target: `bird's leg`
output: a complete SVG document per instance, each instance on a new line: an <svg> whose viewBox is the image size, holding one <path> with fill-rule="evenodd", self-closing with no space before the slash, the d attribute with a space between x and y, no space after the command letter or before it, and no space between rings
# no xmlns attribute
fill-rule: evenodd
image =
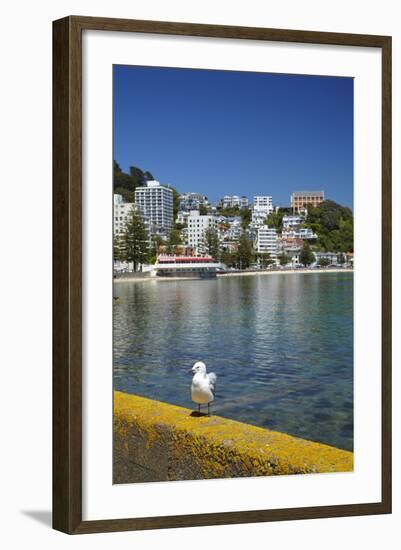
<svg viewBox="0 0 401 550"><path fill-rule="evenodd" d="M210 416L210 403L208 403L208 416Z"/></svg>
<svg viewBox="0 0 401 550"><path fill-rule="evenodd" d="M200 404L198 404L198 413L200 416Z"/></svg>

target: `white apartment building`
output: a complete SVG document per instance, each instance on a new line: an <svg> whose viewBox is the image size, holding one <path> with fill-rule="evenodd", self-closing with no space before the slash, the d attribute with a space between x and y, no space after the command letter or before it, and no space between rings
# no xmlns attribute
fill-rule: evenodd
<svg viewBox="0 0 401 550"><path fill-rule="evenodd" d="M300 215L286 215L288 216L283 216L282 220L282 224L283 230L291 229L295 227L297 227L302 223L303 219Z"/></svg>
<svg viewBox="0 0 401 550"><path fill-rule="evenodd" d="M169 235L173 222L173 193L172 189L166 186L162 185L157 181L147 181L147 186L137 187L135 191L135 201L141 211L149 220L156 233L165 236Z"/></svg>
<svg viewBox="0 0 401 550"><path fill-rule="evenodd" d="M176 223L182 224L186 224L189 215L189 211L180 211L178 213L177 212Z"/></svg>
<svg viewBox="0 0 401 550"><path fill-rule="evenodd" d="M272 196L254 196L253 201L253 208L257 209L266 210L270 213L273 211Z"/></svg>
<svg viewBox="0 0 401 550"><path fill-rule="evenodd" d="M263 224L268 215L273 212L272 196L254 196L253 200L252 217L252 223L257 224Z"/></svg>
<svg viewBox="0 0 401 550"><path fill-rule="evenodd" d="M132 208L137 208L137 205L134 203L130 203L124 202L123 197L118 194L114 194L114 205L113 222L114 236L120 236L124 233L126 224L129 218ZM143 220L149 236L149 241L151 232L150 223L148 218L142 214L142 218Z"/></svg>
<svg viewBox="0 0 401 550"><path fill-rule="evenodd" d="M207 197L199 193L193 192L188 192L180 194L179 212L188 212L192 210L198 210L201 204L205 205L208 204Z"/></svg>
<svg viewBox="0 0 401 550"><path fill-rule="evenodd" d="M246 196L242 196L241 199L241 208L248 208L249 204L249 201L247 197Z"/></svg>
<svg viewBox="0 0 401 550"><path fill-rule="evenodd" d="M224 208L236 208L234 207L243 208L247 208L249 202L247 197L243 196L242 197L235 195L227 195L220 199L220 205Z"/></svg>
<svg viewBox="0 0 401 550"><path fill-rule="evenodd" d="M259 253L269 253L272 258L276 260L277 259L278 245L277 233L275 228L269 228L266 226L262 226L257 229L256 233L255 244L254 242L255 250Z"/></svg>
<svg viewBox="0 0 401 550"><path fill-rule="evenodd" d="M115 236L124 233L126 223L133 207L135 207L135 203L128 203L124 202L123 197L118 194L114 194L114 224L113 224Z"/></svg>
<svg viewBox="0 0 401 550"><path fill-rule="evenodd" d="M282 236L285 238L295 238L304 240L308 240L317 239L317 234L315 234L311 228L302 228L298 227L296 228L292 228L286 229L282 231Z"/></svg>
<svg viewBox="0 0 401 550"><path fill-rule="evenodd" d="M242 234L242 228L241 221L242 223L241 217L237 216L236 217L228 218L227 219L229 226L229 227L223 236L229 240L239 240Z"/></svg>
<svg viewBox="0 0 401 550"><path fill-rule="evenodd" d="M118 194L114 194L113 197L114 201L113 218L113 227L114 235L119 234L121 229L125 226L125 222L127 221L128 215L133 203L124 203L122 196Z"/></svg>
<svg viewBox="0 0 401 550"><path fill-rule="evenodd" d="M297 238L304 239L315 239L317 238L317 234L315 234L311 228L299 228L295 235Z"/></svg>
<svg viewBox="0 0 401 550"><path fill-rule="evenodd" d="M199 210L191 211L187 219L188 223L187 229L188 233L187 238L187 244L197 250L197 254L204 254L204 239L205 231L211 227L217 231L218 223L216 216L204 215L200 215Z"/></svg>
<svg viewBox="0 0 401 550"><path fill-rule="evenodd" d="M233 216L229 217L225 216L218 216L217 221L219 225L220 239L224 241L238 240L242 234L242 220L240 216Z"/></svg>

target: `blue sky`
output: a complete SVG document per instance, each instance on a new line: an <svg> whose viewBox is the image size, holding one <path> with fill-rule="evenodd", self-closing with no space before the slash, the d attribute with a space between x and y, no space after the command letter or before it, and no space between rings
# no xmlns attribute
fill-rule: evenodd
<svg viewBox="0 0 401 550"><path fill-rule="evenodd" d="M347 78L186 69L122 66L114 66L114 157L124 171L132 165L151 172L158 181L173 185L179 192L194 191L206 194L211 202L227 194L247 195L250 199L257 194L272 195L274 205L287 205L291 191L323 189L327 197L347 206L353 207L353 79Z"/></svg>

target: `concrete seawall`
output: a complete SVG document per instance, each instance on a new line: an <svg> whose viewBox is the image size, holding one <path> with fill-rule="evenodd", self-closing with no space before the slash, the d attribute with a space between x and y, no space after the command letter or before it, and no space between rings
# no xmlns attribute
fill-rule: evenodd
<svg viewBox="0 0 401 550"><path fill-rule="evenodd" d="M114 483L223 478L332 472L348 472L353 470L353 453L328 446L216 416L197 416L188 409L116 391L114 395L114 462L113 479Z"/></svg>
<svg viewBox="0 0 401 550"><path fill-rule="evenodd" d="M133 272L119 273L115 273L113 278L114 282L118 282L136 280L146 280L151 278L151 274L148 270L147 272Z"/></svg>

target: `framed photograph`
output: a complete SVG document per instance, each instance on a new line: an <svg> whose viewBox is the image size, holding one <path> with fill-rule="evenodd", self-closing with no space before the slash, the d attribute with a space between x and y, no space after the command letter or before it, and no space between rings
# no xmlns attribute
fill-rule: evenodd
<svg viewBox="0 0 401 550"><path fill-rule="evenodd" d="M53 528L71 534L391 513L391 37L71 16L53 23L53 301Z"/></svg>

